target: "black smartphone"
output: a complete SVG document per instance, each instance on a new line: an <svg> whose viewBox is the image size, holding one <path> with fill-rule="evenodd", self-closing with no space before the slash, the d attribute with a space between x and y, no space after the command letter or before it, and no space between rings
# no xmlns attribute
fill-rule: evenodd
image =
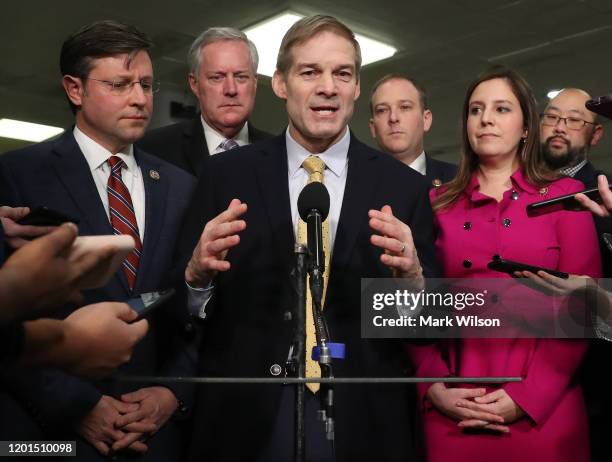
<svg viewBox="0 0 612 462"><path fill-rule="evenodd" d="M537 215L563 209L564 210L580 211L584 209L575 198L576 193L575 193L537 202L527 205L526 209L529 216ZM602 201L598 188L592 188L580 192L588 197L596 202L601 203ZM610 187L612 191L612 184Z"/></svg>
<svg viewBox="0 0 612 462"><path fill-rule="evenodd" d="M64 223L70 222L78 224L79 220L44 206L35 208L28 214L16 222L21 225L38 226L59 226Z"/></svg>
<svg viewBox="0 0 612 462"><path fill-rule="evenodd" d="M543 271L557 277L565 279L569 277L568 273L541 267L526 264L504 259L494 259L487 264L488 268L495 271L507 273L513 276L516 271L529 271L535 274L539 271Z"/></svg>
<svg viewBox="0 0 612 462"><path fill-rule="evenodd" d="M127 303L132 309L138 313L138 317L131 322L136 322L150 315L154 310L162 305L175 294L174 288L159 292L152 292L144 293L138 296L128 299Z"/></svg>

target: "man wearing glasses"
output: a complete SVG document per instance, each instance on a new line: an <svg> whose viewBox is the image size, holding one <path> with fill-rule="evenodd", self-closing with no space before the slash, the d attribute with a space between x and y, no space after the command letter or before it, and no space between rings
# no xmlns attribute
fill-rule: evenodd
<svg viewBox="0 0 612 462"><path fill-rule="evenodd" d="M167 289L178 228L192 190L193 180L187 173L133 146L143 135L152 113L155 84L149 50L151 43L147 36L131 26L111 21L100 21L80 29L63 43L60 60L63 87L76 120L75 126L59 138L0 156L0 205L31 207L46 206L79 221L79 230L82 235L131 234L137 247L105 287L84 293L87 304L103 301L124 301L139 294ZM181 448L177 423L169 418L188 402L189 390L156 384L112 381L94 383L56 371L5 372L4 378L24 412L10 414L11 423L5 413L0 434L22 440L76 440L79 460L104 460L110 451L120 458L129 453L146 453L141 460L156 461L178 460ZM150 330L122 372L126 374L182 376L193 374L188 347L190 326L177 308L168 306L159 309L149 318ZM57 313L58 317L66 316L74 308L66 307Z"/></svg>
<svg viewBox="0 0 612 462"><path fill-rule="evenodd" d="M603 135L603 129L596 114L586 109L585 104L592 97L581 89L569 88L562 91L550 101L542 115L540 131L543 157L549 167L554 170L582 181L586 188L597 188L597 176L603 172L597 170L587 159L588 150L597 144ZM612 431L612 426L609 420L609 413L612 408L612 400L609 393L610 383L601 377L601 368L605 366L612 354L612 344L599 340L595 340L585 359L580 378L583 384L589 420L592 461L609 460L609 436ZM608 250L603 239L603 234L612 233L612 217L596 217L595 221L600 240L601 254L604 267L604 276L608 278L612 277L612 255Z"/></svg>

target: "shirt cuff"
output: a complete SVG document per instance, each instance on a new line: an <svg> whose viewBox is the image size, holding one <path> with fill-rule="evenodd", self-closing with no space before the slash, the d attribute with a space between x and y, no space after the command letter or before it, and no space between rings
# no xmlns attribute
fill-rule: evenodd
<svg viewBox="0 0 612 462"><path fill-rule="evenodd" d="M197 288L190 286L186 281L187 291L187 304L190 315L205 319L206 315L205 309L213 294L214 287L211 281L205 288Z"/></svg>

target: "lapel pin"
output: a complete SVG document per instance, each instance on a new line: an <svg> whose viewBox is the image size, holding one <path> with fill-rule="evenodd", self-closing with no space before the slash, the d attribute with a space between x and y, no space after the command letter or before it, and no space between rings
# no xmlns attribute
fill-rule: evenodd
<svg viewBox="0 0 612 462"><path fill-rule="evenodd" d="M540 195L544 196L547 195L548 191L548 187L542 187L539 191Z"/></svg>
<svg viewBox="0 0 612 462"><path fill-rule="evenodd" d="M149 175L151 179L156 180L156 181L160 179L160 175L159 172L153 169L152 168L149 172Z"/></svg>
<svg viewBox="0 0 612 462"><path fill-rule="evenodd" d="M442 181L438 178L435 178L432 182L433 186L436 188L440 187L442 185Z"/></svg>

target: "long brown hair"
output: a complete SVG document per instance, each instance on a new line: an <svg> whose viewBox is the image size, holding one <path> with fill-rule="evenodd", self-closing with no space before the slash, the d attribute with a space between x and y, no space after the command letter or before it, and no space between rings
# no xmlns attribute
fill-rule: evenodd
<svg viewBox="0 0 612 462"><path fill-rule="evenodd" d="M524 126L527 131L527 135L519 145L519 163L524 172L527 181L537 187L543 186L554 179L554 175L545 167L540 154L539 118L534 94L526 80L513 70L500 66L496 66L486 71L470 84L467 90L463 106L462 119L461 152L461 158L456 178L444 186L444 190L437 196L433 205L434 212L453 206L463 193L479 163L478 157L472 148L468 138L467 129L467 122L471 95L479 84L486 81L496 79L504 79L510 86L513 93L519 102L523 116Z"/></svg>

